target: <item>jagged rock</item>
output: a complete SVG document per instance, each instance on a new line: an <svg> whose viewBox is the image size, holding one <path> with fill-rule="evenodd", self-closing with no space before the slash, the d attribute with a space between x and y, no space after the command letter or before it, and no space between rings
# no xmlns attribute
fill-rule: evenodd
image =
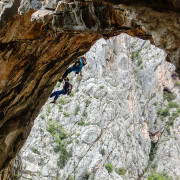
<svg viewBox="0 0 180 180"><path fill-rule="evenodd" d="M19 0L12 1L1 1L0 20L0 64L1 68L0 75L0 118L0 146L2 157L0 160L0 169L5 168L21 147L28 136L34 120L43 104L44 104L56 82L68 66L73 62L81 55L88 51L95 41L103 36L107 38L125 32L132 36L148 39L157 46L163 49L168 53L167 60L172 62L178 68L180 67L179 52L180 52L179 35L179 5L178 1L169 1L163 4L161 0L150 2L138 0L135 4L130 1L116 1L126 5L111 5L103 2L79 1L62 1L67 4L67 9L62 8L60 12L56 13L54 8L57 3L58 8L60 3L57 2L51 4L49 0L41 3L40 1L22 1L21 6ZM42 8L50 8L53 12L53 18L52 13L49 9L45 14ZM32 20L37 20L38 22L31 22L31 17L34 12ZM18 7L20 14L25 14L22 16L18 16ZM119 90L120 97L122 92ZM38 23L40 21L46 24ZM107 61L112 60L107 58ZM128 112L121 112L126 114Z"/></svg>
<svg viewBox="0 0 180 180"><path fill-rule="evenodd" d="M74 85L73 90L74 93L71 97L65 96L60 97L56 104L50 104L50 99L46 102L36 120L30 136L21 152L23 164L29 163L27 156L27 152L32 151L28 148L34 146L40 152L39 156L43 159L40 166L44 171L33 175L31 179L46 179L46 175L50 180L57 177L64 180L71 177L78 180L89 179L100 180L98 179L117 180L126 179L133 180L141 176L141 179L147 179L148 175L155 171L160 172L164 171L175 179L180 176L178 154L179 144L179 137L178 130L180 122L179 114L175 119L173 125L170 125L170 133L167 127L173 113L177 111L177 108L170 108L168 117L158 116L159 109L167 107L169 101L163 100L163 85L171 89L176 95L175 103L179 103L179 87L175 87L171 74L175 70L174 66L165 61L166 54L161 50L152 45L148 42L136 38L132 38L124 34L107 40L102 39L97 42L86 55L88 63L83 69L83 77L75 76L72 72L70 79ZM61 124L68 137L62 141L67 151L71 154L64 165L58 163L60 156L64 153L60 150L57 152L56 148L59 144L54 142L54 138L48 130L52 121ZM108 172L105 166L109 161L114 167L113 172ZM55 90L62 88L62 83L60 87L55 86ZM125 169L123 174L118 168L119 168ZM22 174L26 178L28 174ZM153 143L157 144L153 148ZM53 164L53 169L49 164ZM38 157L34 154L35 159ZM59 172L58 176L55 171Z"/></svg>

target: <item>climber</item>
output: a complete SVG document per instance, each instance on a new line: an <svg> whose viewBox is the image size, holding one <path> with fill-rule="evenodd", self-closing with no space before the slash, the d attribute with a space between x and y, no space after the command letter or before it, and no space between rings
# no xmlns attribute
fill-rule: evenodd
<svg viewBox="0 0 180 180"><path fill-rule="evenodd" d="M62 90L53 92L50 96L50 98L54 96L55 96L54 100L50 103L55 103L59 96L59 95L63 94L64 95L68 94L66 95L70 95L72 88L73 87L71 83L69 83L69 79L67 76L65 79L64 77L64 82L65 82Z"/></svg>
<svg viewBox="0 0 180 180"><path fill-rule="evenodd" d="M83 57L81 58L76 62L75 63L73 66L69 67L63 75L61 79L58 81L62 82L64 78L66 78L68 74L72 72L73 71L75 71L76 74L79 74L80 72L80 76L82 76L82 72L81 71L83 66L85 66L87 64L86 59L87 58Z"/></svg>

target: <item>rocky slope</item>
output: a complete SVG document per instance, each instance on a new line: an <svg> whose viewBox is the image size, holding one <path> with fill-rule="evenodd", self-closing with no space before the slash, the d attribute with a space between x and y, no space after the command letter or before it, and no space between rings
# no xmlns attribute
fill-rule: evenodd
<svg viewBox="0 0 180 180"><path fill-rule="evenodd" d="M29 137L25 145L21 151L22 165L22 170L20 174L20 179L45 180L55 180L59 179L78 180L93 179L98 180L105 179L109 180L134 179L145 179L149 176L163 176L174 180L180 178L180 161L179 157L180 141L179 131L180 125L180 112L179 79L170 77L175 67L165 61L166 53L147 42L124 34L107 40L102 39L97 42L86 55L88 63L83 70L83 77L72 74L70 80L74 86L71 96L61 96L56 104L50 104L50 99L46 102L36 120ZM59 83L55 86L55 90L63 88ZM168 89L173 93L167 93Z"/></svg>
<svg viewBox="0 0 180 180"><path fill-rule="evenodd" d="M138 0L135 4L133 0L120 0L115 3L111 0L111 4L103 1L73 1L69 0L57 1L21 0L0 0L0 101L0 150L1 154L0 163L0 170L4 169L15 156L22 146L28 136L34 121L42 106L46 101L53 87L66 68L81 55L87 52L97 39L104 37L107 38L125 32L132 36L139 37L143 39L149 39L152 43L166 51L168 55L166 60L171 61L178 69L180 66L179 53L180 49L179 32L179 0L168 1L164 2L163 0L153 1Z"/></svg>

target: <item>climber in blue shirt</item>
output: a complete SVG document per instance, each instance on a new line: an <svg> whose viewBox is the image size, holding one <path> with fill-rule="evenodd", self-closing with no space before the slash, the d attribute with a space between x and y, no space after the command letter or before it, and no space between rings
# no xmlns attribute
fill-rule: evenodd
<svg viewBox="0 0 180 180"><path fill-rule="evenodd" d="M55 96L54 100L50 103L55 103L58 98L61 94L63 95L67 95L65 94L69 95L71 93L72 87L73 87L71 83L69 83L69 78L65 77L67 78L64 79L65 83L62 90L53 92L50 96L50 98L54 96Z"/></svg>
<svg viewBox="0 0 180 180"><path fill-rule="evenodd" d="M86 59L87 58L83 57L81 58L76 62L75 63L73 66L69 67L63 75L61 79L58 81L62 82L63 79L67 77L67 75L73 71L75 71L76 75L77 74L81 73L79 74L82 76L81 72L82 73L81 71L84 65L85 66L87 64Z"/></svg>

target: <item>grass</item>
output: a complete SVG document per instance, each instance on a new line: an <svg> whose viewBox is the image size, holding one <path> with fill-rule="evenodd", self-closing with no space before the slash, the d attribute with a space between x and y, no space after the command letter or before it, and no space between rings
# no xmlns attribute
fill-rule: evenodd
<svg viewBox="0 0 180 180"><path fill-rule="evenodd" d="M113 171L114 167L111 163L107 163L105 166L105 167L109 173Z"/></svg>
<svg viewBox="0 0 180 180"><path fill-rule="evenodd" d="M120 175L125 175L126 171L125 169L121 167L122 168L115 168L115 172Z"/></svg>
<svg viewBox="0 0 180 180"><path fill-rule="evenodd" d="M33 147L32 147L30 148L33 153L40 155L40 152L38 151L39 150Z"/></svg>

